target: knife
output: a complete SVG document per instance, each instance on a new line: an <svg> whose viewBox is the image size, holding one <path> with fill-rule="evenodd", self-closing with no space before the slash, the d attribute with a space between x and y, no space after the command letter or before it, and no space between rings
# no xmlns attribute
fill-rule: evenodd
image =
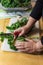
<svg viewBox="0 0 43 65"><path fill-rule="evenodd" d="M5 36L14 35L15 38L14 39L15 42L18 36L17 34L16 37L15 37L14 33L0 33L0 37L3 36Z"/></svg>

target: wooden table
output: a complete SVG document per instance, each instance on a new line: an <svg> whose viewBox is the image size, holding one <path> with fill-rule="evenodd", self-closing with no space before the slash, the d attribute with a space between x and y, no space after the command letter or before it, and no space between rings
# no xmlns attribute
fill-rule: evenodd
<svg viewBox="0 0 43 65"><path fill-rule="evenodd" d="M43 55L31 55L31 54L25 54L25 53L12 53L12 52L4 52L0 50L0 65L43 65ZM8 23L5 22L6 23L6 25L4 24L4 19L3 22L1 22L2 20L0 20L0 31L4 31L5 32L5 28L4 28ZM1 24L3 26L3 28L1 28ZM6 21L8 21L7 19ZM3 25L5 25L4 27ZM4 30L3 29L4 28Z"/></svg>
<svg viewBox="0 0 43 65"><path fill-rule="evenodd" d="M0 51L0 65L43 65L43 55L34 55L21 53L17 53L5 52Z"/></svg>

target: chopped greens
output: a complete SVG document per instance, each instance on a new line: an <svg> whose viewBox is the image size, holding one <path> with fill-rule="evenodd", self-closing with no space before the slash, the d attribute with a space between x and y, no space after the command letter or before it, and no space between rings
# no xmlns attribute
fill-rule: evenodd
<svg viewBox="0 0 43 65"><path fill-rule="evenodd" d="M29 20L25 17L23 17L19 22L19 20L15 23L10 26L5 27L10 30L14 30L25 25L28 21Z"/></svg>
<svg viewBox="0 0 43 65"><path fill-rule="evenodd" d="M14 35L13 34L9 35L4 35L4 33L2 31L0 34L0 40L3 42L5 38L8 39L8 43L10 46L10 48L16 51L17 51L16 47L14 46L15 40L14 39ZM19 21L18 21L10 26L11 27L7 26L6 28L11 31L12 30L14 30L25 25L26 25L26 24L28 20L26 17L24 17ZM18 36L16 40L25 41L25 37L24 36L20 36L19 38Z"/></svg>
<svg viewBox="0 0 43 65"><path fill-rule="evenodd" d="M15 7L25 7L29 5L29 2L32 0L0 0L0 3L5 7L13 8L12 7L14 8Z"/></svg>

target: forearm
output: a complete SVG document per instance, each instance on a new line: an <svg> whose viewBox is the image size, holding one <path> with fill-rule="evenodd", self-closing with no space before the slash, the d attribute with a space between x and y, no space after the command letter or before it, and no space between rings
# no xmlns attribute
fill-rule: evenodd
<svg viewBox="0 0 43 65"><path fill-rule="evenodd" d="M28 29L33 26L33 25L36 21L36 19L34 19L34 18L30 16L26 26L27 26Z"/></svg>
<svg viewBox="0 0 43 65"><path fill-rule="evenodd" d="M32 26L35 22L35 21L39 20L42 14L43 2L43 0L37 0L36 4L31 13L27 24L26 27L30 29L31 26L32 28Z"/></svg>

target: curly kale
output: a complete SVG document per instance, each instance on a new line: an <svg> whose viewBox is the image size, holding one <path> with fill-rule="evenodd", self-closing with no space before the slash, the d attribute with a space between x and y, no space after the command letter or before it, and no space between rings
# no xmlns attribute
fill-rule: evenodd
<svg viewBox="0 0 43 65"><path fill-rule="evenodd" d="M19 50L14 46L15 40L14 39L14 35L10 34L12 35L4 35L3 31L1 34L0 32L0 39L1 37L0 41L3 42L5 38L8 39L8 43L11 49L15 50L15 51ZM25 37L21 36L19 38L18 36L16 40L23 41L25 41Z"/></svg>
<svg viewBox="0 0 43 65"><path fill-rule="evenodd" d="M10 48L17 51L16 47L14 46L15 40L14 39L14 35L13 34L9 35L4 35L4 33L2 31L0 34L0 40L3 42L6 37L8 39L8 43L10 46ZM26 17L24 17L19 21L18 21L10 26L11 27L7 26L6 28L11 31L12 30L16 29L25 25L26 25L26 24L28 20ZM25 37L24 36L20 36L19 38L18 36L16 40L25 41Z"/></svg>
<svg viewBox="0 0 43 65"><path fill-rule="evenodd" d="M14 30L25 25L26 25L26 24L28 21L29 20L25 17L23 17L19 22L19 20L15 23L10 26L5 27L11 31L12 30Z"/></svg>
<svg viewBox="0 0 43 65"><path fill-rule="evenodd" d="M30 1L31 0L0 0L1 4L5 7L7 7L12 8L13 6L13 8L16 7L28 6Z"/></svg>

